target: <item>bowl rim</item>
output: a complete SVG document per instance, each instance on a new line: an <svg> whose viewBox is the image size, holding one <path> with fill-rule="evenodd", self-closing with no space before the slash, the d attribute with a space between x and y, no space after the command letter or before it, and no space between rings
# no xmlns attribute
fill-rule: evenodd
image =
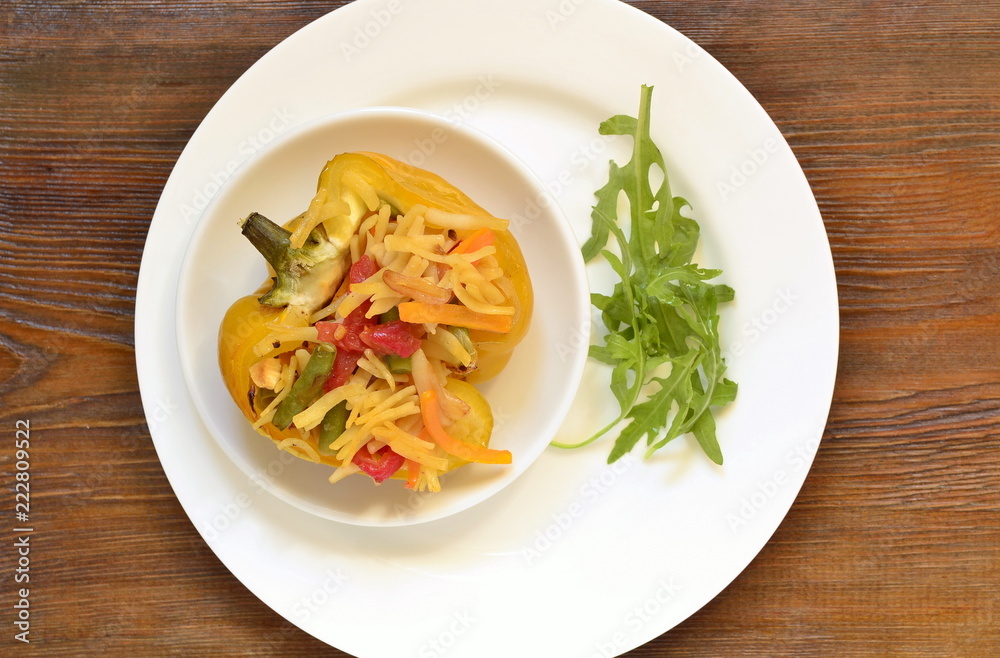
<svg viewBox="0 0 1000 658"><path fill-rule="evenodd" d="M254 172L257 165L288 145L311 135L338 130L360 121L408 121L420 124L429 130L440 129L460 135L491 154L508 167L533 191L541 214L548 213L557 234L565 245L579 251L579 246L569 220L547 186L524 162L505 146L480 130L438 114L409 107L370 106L321 116L292 127L251 155L234 170L203 209L186 248L179 275L176 304L178 350L183 356L188 313L184 303L194 282L189 274L199 245L214 222L210 220L230 192ZM467 511L505 489L530 469L549 445L559 427L554 422L551 436L529 442L530 450L518 452L518 457L523 463L514 476L465 496L437 513L411 514L395 518L373 519L331 509L286 490L270 479L260 477L260 469L244 455L233 450L212 419L212 412L194 391L196 378L188 359L181 357L181 363L184 379L203 423L226 457L256 484L287 504L321 518L356 526L391 527L415 525L434 521ZM587 349L574 349L567 360L560 393L546 411L557 414L559 423L566 417L582 381L587 355ZM560 271L561 280L576 299L574 307L580 310L579 325L589 328L590 290L582 257L569 259L570 271ZM533 316L538 313L538 296L536 287ZM517 228L512 221L511 231Z"/></svg>

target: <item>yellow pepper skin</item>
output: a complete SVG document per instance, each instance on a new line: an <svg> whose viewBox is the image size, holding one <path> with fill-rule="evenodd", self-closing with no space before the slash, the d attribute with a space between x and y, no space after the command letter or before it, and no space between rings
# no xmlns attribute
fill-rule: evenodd
<svg viewBox="0 0 1000 658"><path fill-rule="evenodd" d="M513 350L524 337L529 329L533 308L533 294L530 280L524 258L516 241L508 231L499 231L495 245L497 249L496 258L513 285L515 296L512 302L515 308L512 331L502 334L476 330L470 331L470 337L477 349L478 367L465 379L474 384L484 382L498 374L505 367L512 355Z"/></svg>
<svg viewBox="0 0 1000 658"><path fill-rule="evenodd" d="M276 319L282 310L262 305L258 301L258 293L240 298L229 308L220 327L219 338L219 363L224 382L233 399L245 417L252 423L258 419L260 408L251 397L253 386L250 377L250 367L261 358L253 351L254 346L268 334L265 324ZM277 442L289 437L300 436L294 431L281 431L269 423L262 427L263 433Z"/></svg>
<svg viewBox="0 0 1000 658"><path fill-rule="evenodd" d="M511 300L515 308L512 330L505 334L473 330L469 335L477 347L478 368L465 379L472 383L481 383L497 375L506 366L514 349L528 331L533 310L533 293L526 263L518 243L509 230L496 231L496 258L513 285L516 299ZM384 171L384 176L376 172L371 173L373 187L377 179L394 198L385 198L403 213L418 204L460 214L485 215L489 213L463 193L439 176L380 154L365 152L356 154L375 163ZM459 238L464 238L468 232L459 231Z"/></svg>
<svg viewBox="0 0 1000 658"><path fill-rule="evenodd" d="M323 224L331 240L347 242L360 223L360 216L368 212L349 186L342 182L345 175L363 180L375 191L380 199L404 214L417 205L439 209L450 213L481 216L490 214L456 188L439 176L376 153L343 153L327 163L319 177L318 189L327 189L329 199L341 199L351 215L331 229L330 221ZM253 348L270 333L265 325L276 320L286 309L262 305L258 300L273 285L269 279L255 293L236 300L225 315L219 331L218 351L220 370L230 395L248 421L255 423L267 403L257 399L249 368L260 359ZM478 368L467 379L472 382L485 381L500 372L509 359L514 348L527 332L532 314L533 294L523 255L515 239L508 230L496 230L496 259L513 284L515 313L512 330L506 334L478 331L470 332L478 352ZM458 380L449 381L448 390L469 404L470 412L450 429L455 437L479 445L487 445L492 431L493 419L488 403L474 386ZM258 431L277 444L288 438L304 438L294 426L283 431L266 422ZM293 233L292 244L303 232L304 213L284 225ZM322 462L335 467L341 464L332 456L320 455ZM448 471L467 463L450 457ZM314 430L305 440L316 450L317 442ZM457 231L459 240L472 231ZM401 469L396 478L405 477L405 469ZM293 453L306 457L297 450Z"/></svg>
<svg viewBox="0 0 1000 658"><path fill-rule="evenodd" d="M469 407L469 412L448 428L448 432L454 437L471 444L484 447L488 446L494 426L494 419L491 408L488 402L474 386L463 380L450 380L446 387L448 391L464 401ZM449 472L468 462L448 454Z"/></svg>

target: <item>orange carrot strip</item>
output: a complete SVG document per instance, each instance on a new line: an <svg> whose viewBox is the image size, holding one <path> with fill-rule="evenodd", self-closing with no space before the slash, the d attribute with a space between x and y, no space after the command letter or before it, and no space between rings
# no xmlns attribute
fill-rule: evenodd
<svg viewBox="0 0 1000 658"><path fill-rule="evenodd" d="M416 488L420 472L420 464L411 460L407 459L404 466L406 467L408 476L406 484L404 486L408 489L415 490Z"/></svg>
<svg viewBox="0 0 1000 658"><path fill-rule="evenodd" d="M432 389L421 394L420 399L421 413L425 427L433 440L446 452L454 456L469 462L493 464L512 464L512 454L506 450L496 450L463 442L450 436L441 425L438 410L437 392Z"/></svg>
<svg viewBox="0 0 1000 658"><path fill-rule="evenodd" d="M464 306L453 304L429 304L418 302L402 302L398 306L401 321L419 324L424 323L435 323L453 326L457 326L499 333L509 333L513 323L513 315L490 315L475 312Z"/></svg>
<svg viewBox="0 0 1000 658"><path fill-rule="evenodd" d="M459 254L468 253L473 253L488 246L493 245L496 237L494 232L490 229L486 227L481 227L475 231L464 239L456 246L452 249L451 253Z"/></svg>

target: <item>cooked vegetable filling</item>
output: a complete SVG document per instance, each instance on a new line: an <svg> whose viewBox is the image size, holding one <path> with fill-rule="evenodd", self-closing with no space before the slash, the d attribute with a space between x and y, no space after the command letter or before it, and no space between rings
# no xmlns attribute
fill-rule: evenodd
<svg viewBox="0 0 1000 658"><path fill-rule="evenodd" d="M255 211L242 222L242 231L270 266L272 277L257 294L240 299L228 310L220 332L220 365L231 396L258 431L295 456L335 467L330 482L361 472L377 483L396 477L415 490L440 491L440 476L466 463L510 464L511 452L488 447L494 422L488 402L470 382L484 381L500 372L528 328L532 307L532 292L523 257L504 220L492 216L438 176L374 153L347 153L332 159L321 172L317 192L305 212L281 226Z"/></svg>

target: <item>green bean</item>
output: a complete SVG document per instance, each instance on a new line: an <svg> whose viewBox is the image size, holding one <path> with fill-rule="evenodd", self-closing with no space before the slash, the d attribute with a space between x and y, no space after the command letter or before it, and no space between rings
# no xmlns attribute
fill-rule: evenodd
<svg viewBox="0 0 1000 658"><path fill-rule="evenodd" d="M320 344L314 350L302 372L292 385L288 395L279 403L272 420L273 424L280 429L285 429L291 424L293 417L304 410L319 398L322 393L322 386L332 370L336 354L336 346Z"/></svg>
<svg viewBox="0 0 1000 658"><path fill-rule="evenodd" d="M385 363L390 372L394 374L407 374L412 373L412 357L404 357L391 353L385 356Z"/></svg>
<svg viewBox="0 0 1000 658"><path fill-rule="evenodd" d="M328 411L320 425L320 436L318 446L318 450L321 455L333 455L337 453L337 450L333 450L329 447L334 441L342 435L346 428L346 422L349 414L346 401L342 401Z"/></svg>

